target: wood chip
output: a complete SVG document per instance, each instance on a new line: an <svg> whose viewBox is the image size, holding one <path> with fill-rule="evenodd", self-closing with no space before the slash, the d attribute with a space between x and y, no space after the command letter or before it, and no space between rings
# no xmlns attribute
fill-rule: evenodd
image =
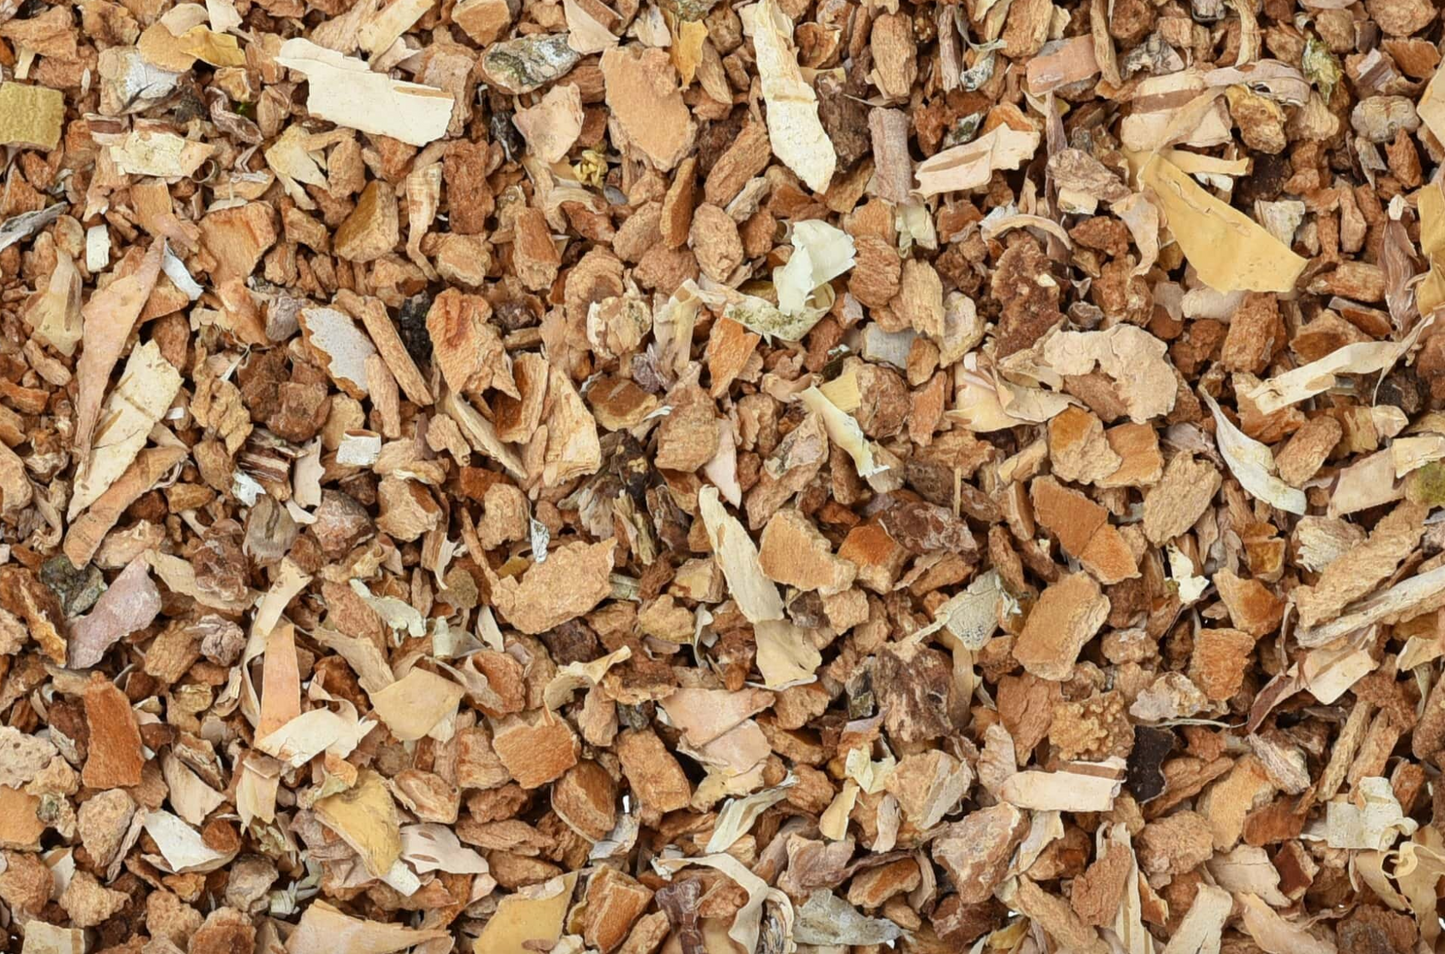
<svg viewBox="0 0 1445 954"><path fill-rule="evenodd" d="M414 83L394 81L385 75L371 72L365 62L318 46L300 37L286 41L276 58L279 65L303 74L309 82L307 108L312 114L337 124L369 133L388 136L415 146L422 146L444 135L450 120L453 104L451 94L441 89Z"/></svg>
<svg viewBox="0 0 1445 954"><path fill-rule="evenodd" d="M1076 572L1064 577L1044 591L1028 618L1014 646L1014 656L1029 672L1046 679L1061 681L1069 679L1081 649L1098 631L1110 609L1110 602L1090 575Z"/></svg>

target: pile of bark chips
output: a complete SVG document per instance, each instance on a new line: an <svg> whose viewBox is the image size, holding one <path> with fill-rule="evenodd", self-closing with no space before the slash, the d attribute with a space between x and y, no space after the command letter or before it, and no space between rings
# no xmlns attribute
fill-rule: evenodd
<svg viewBox="0 0 1445 954"><path fill-rule="evenodd" d="M615 0L2 0L0 26L0 929L22 954L1255 954L1425 954L1440 947L1445 849L1445 110L1442 10L1428 0Z"/></svg>

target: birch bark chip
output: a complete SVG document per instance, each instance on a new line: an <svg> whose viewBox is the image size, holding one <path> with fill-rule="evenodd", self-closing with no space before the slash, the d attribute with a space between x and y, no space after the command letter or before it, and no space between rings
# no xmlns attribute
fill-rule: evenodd
<svg viewBox="0 0 1445 954"><path fill-rule="evenodd" d="M764 98L768 106L767 123L773 153L815 192L827 190L835 171L837 162L836 152L819 119L816 94L803 78L793 44L793 24L773 0L763 0L740 11L745 29L753 40Z"/></svg>
<svg viewBox="0 0 1445 954"><path fill-rule="evenodd" d="M784 619L783 605L775 584L765 576L761 568L758 549L740 522L728 514L719 499L716 488L704 487L698 497L699 512L706 528L708 540L741 612L753 623Z"/></svg>
<svg viewBox="0 0 1445 954"><path fill-rule="evenodd" d="M162 355L153 340L134 349L125 366L119 381L100 414L96 437L71 499L68 516L72 519L102 495L127 469L145 444L151 430L170 406L182 383L182 376Z"/></svg>
<svg viewBox="0 0 1445 954"><path fill-rule="evenodd" d="M1288 512L1299 514L1305 513L1307 503L1304 493L1285 484L1274 475L1275 463L1268 447L1248 437L1226 418L1216 402L1206 394L1203 398L1213 414L1217 428L1216 437L1221 455L1243 487L1255 496Z"/></svg>
<svg viewBox="0 0 1445 954"><path fill-rule="evenodd" d="M945 192L968 191L986 186L995 170L1015 169L1033 155L1041 141L1038 132L1022 132L1001 125L973 142L939 152L916 167L917 193L925 198Z"/></svg>
<svg viewBox="0 0 1445 954"><path fill-rule="evenodd" d="M301 37L285 41L276 59L277 64L304 74L309 86L307 109L317 117L364 132L389 136L415 146L423 146L445 135L452 114L453 98L446 90L415 83L394 81L383 74L373 72L365 62L321 47Z"/></svg>
<svg viewBox="0 0 1445 954"><path fill-rule="evenodd" d="M89 448L110 373L159 278L164 243L156 240L151 246L137 269L128 275L118 275L111 284L91 298L81 310L86 325L82 333L86 346L76 368L79 390L77 410L76 445L82 454Z"/></svg>
<svg viewBox="0 0 1445 954"><path fill-rule="evenodd" d="M1158 202L1176 239L1204 283L1219 291L1291 291L1307 263L1252 220L1209 194L1169 161L1156 155L1146 161L1138 178Z"/></svg>

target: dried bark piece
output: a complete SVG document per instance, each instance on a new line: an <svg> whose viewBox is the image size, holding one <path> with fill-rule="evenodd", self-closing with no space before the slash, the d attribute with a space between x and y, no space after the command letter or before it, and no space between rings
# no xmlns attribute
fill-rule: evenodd
<svg viewBox="0 0 1445 954"><path fill-rule="evenodd" d="M1123 464L1123 459L1115 452L1106 438L1102 422L1093 414L1083 409L1070 406L1048 422L1048 435L1050 462L1053 473L1062 479L1084 484L1097 482L1115 473Z"/></svg>
<svg viewBox="0 0 1445 954"><path fill-rule="evenodd" d="M309 90L306 109L312 116L369 133L387 136L415 146L422 146L445 135L451 119L453 100L451 93L438 88L393 80L385 74L372 72L366 62L322 47L300 36L283 43L275 61L281 66L298 71L307 77Z"/></svg>
<svg viewBox="0 0 1445 954"><path fill-rule="evenodd" d="M1321 415L1309 420L1299 428L1276 457L1276 464L1280 478L1291 487L1299 488L1313 478L1343 436L1343 429L1336 419L1327 415Z"/></svg>
<svg viewBox="0 0 1445 954"><path fill-rule="evenodd" d="M1107 854L1093 862L1085 872L1073 881L1070 896L1070 906L1084 924L1099 927L1107 927L1112 923L1122 901L1130 876L1134 870L1134 859L1128 850L1117 844L1113 844Z"/></svg>
<svg viewBox="0 0 1445 954"><path fill-rule="evenodd" d="M434 348L434 359L449 387L458 394L477 394L494 387L515 398L519 396L511 375L511 367L497 330L490 322L492 310L486 299L450 288L435 298L427 314L426 327Z"/></svg>
<svg viewBox="0 0 1445 954"><path fill-rule="evenodd" d="M689 387L673 397L674 403L672 410L658 430L658 449L654 464L659 468L692 473L709 462L717 452L720 429L713 404L700 389Z"/></svg>
<svg viewBox="0 0 1445 954"><path fill-rule="evenodd" d="M77 829L86 852L97 865L103 867L110 866L122 844L136 808L136 802L122 789L111 789L96 794L82 803L77 813Z"/></svg>
<svg viewBox="0 0 1445 954"><path fill-rule="evenodd" d="M904 110L876 108L869 109L868 118L872 152L875 163L875 180L879 197L896 205L908 201L913 179L913 164L908 148L909 119Z"/></svg>
<svg viewBox="0 0 1445 954"><path fill-rule="evenodd" d="M921 874L918 862L910 857L869 869L855 876L849 886L848 895L849 903L868 910L877 910L893 897L915 890L921 882Z"/></svg>
<svg viewBox="0 0 1445 954"><path fill-rule="evenodd" d="M1241 689L1248 658L1254 647L1255 637L1244 631L1233 629L1204 629L1196 635L1189 670L1189 678L1202 689L1210 701L1226 701Z"/></svg>
<svg viewBox="0 0 1445 954"><path fill-rule="evenodd" d="M551 412L546 422L548 430L546 447L543 453L543 485L553 486L574 478L595 473L601 465L601 451L595 420L588 411L576 389L563 369L554 364L549 370L548 391Z"/></svg>
<svg viewBox="0 0 1445 954"><path fill-rule="evenodd" d="M517 95L531 92L566 75L579 61L580 55L570 47L568 34L537 34L493 44L487 48L480 62L483 74L489 85Z"/></svg>
<svg viewBox="0 0 1445 954"><path fill-rule="evenodd" d="M525 789L533 789L555 780L577 763L579 749L576 737L567 723L545 710L525 716L506 716L497 723L492 742L492 748L515 782Z"/></svg>
<svg viewBox="0 0 1445 954"><path fill-rule="evenodd" d="M1021 878L1014 902L1020 911L1057 941L1066 949L1091 954L1104 954L1111 949L1098 935L1096 931L1077 916L1066 901L1048 893L1026 878Z"/></svg>
<svg viewBox="0 0 1445 954"><path fill-rule="evenodd" d="M442 518L442 511L424 485L388 474L378 487L379 513L376 519L376 527L396 540L409 541L419 539L423 534L435 529Z"/></svg>
<svg viewBox="0 0 1445 954"><path fill-rule="evenodd" d="M739 323L727 318L721 318L714 325L708 340L706 355L709 374L712 380L710 395L715 399L727 393L730 386L754 355L762 336L748 331Z"/></svg>
<svg viewBox="0 0 1445 954"><path fill-rule="evenodd" d="M986 186L994 171L1015 169L1037 152L1041 138L1038 132L1016 130L1007 125L1000 125L971 142L942 150L916 166L914 173L917 184L916 193L925 198L942 193L959 191L966 192Z"/></svg>
<svg viewBox="0 0 1445 954"><path fill-rule="evenodd" d="M818 117L816 94L803 78L793 46L793 24L773 0L762 0L742 11L743 26L753 41L763 96L768 106L767 125L773 153L813 191L819 193L827 190L836 167L837 155Z"/></svg>
<svg viewBox="0 0 1445 954"><path fill-rule="evenodd" d="M1074 573L1064 577L1044 590L1030 614L1014 646L1014 657L1031 673L1044 679L1063 681L1071 677L1077 656L1084 646L1097 632L1109 613L1109 600L1101 591L1097 582L1086 573Z"/></svg>
<svg viewBox="0 0 1445 954"><path fill-rule="evenodd" d="M513 365L513 380L521 396L519 400L500 394L496 396L494 418L497 428L497 437L504 442L524 443L532 438L541 422L551 365L543 356L532 353L524 353L516 356Z"/></svg>
<svg viewBox="0 0 1445 954"><path fill-rule="evenodd" d="M572 543L550 549L545 562L535 564L520 578L512 576L501 579L484 566L483 570L490 584L495 607L511 626L526 634L541 633L589 611L610 594L615 539L594 544Z"/></svg>
<svg viewBox="0 0 1445 954"><path fill-rule="evenodd" d="M403 677L370 695L376 714L396 738L402 741L414 741L432 732L443 721L454 715L457 705L465 694L463 687L449 679L419 668L414 668Z"/></svg>
<svg viewBox="0 0 1445 954"><path fill-rule="evenodd" d="M1066 553L1077 557L1085 552L1094 538L1108 522L1108 512L1102 507L1079 492L1064 487L1050 476L1034 479L1030 486L1030 497L1038 523L1056 536Z"/></svg>
<svg viewBox="0 0 1445 954"><path fill-rule="evenodd" d="M698 264L704 275L717 282L725 283L742 262L745 254L736 224L730 216L719 207L709 204L702 204L694 212L689 239L689 243L697 258Z"/></svg>
<svg viewBox="0 0 1445 954"><path fill-rule="evenodd" d="M1079 377L1090 374L1096 368L1112 380L1119 399L1133 423L1142 423L1173 410L1178 390L1173 369L1167 359L1165 343L1143 329L1122 323L1104 331L1088 332L1057 331L1047 337L1038 348L1043 366L1059 375ZM1010 360L1023 364L1027 359L1016 356Z"/></svg>
<svg viewBox="0 0 1445 954"><path fill-rule="evenodd" d="M358 954L390 954L433 940L449 936L447 931L431 929L412 930L399 925L360 919L345 914L323 899L318 899L306 907L295 932L287 940L286 947L290 954L319 954L340 947Z"/></svg>
<svg viewBox="0 0 1445 954"><path fill-rule="evenodd" d="M583 760L571 768L553 786L551 793L552 808L574 830L593 841L601 840L615 827L617 818L617 785L610 774L595 761Z"/></svg>
<svg viewBox="0 0 1445 954"><path fill-rule="evenodd" d="M0 513L14 513L22 510L30 505L34 498L34 493L24 469L24 463L21 458L5 447L0 453L0 501Z"/></svg>
<svg viewBox="0 0 1445 954"><path fill-rule="evenodd" d="M947 871L963 903L980 903L990 898L996 885L1002 880L1015 850L1028 830L1028 817L1011 804L1002 803L969 813L960 821L948 825L942 834L932 842L931 855Z"/></svg>
<svg viewBox="0 0 1445 954"><path fill-rule="evenodd" d="M1240 306L1232 316L1221 353L1221 361L1229 370L1259 373L1264 370L1270 357L1283 338L1283 327L1275 294L1252 292L1246 294Z"/></svg>
<svg viewBox="0 0 1445 954"><path fill-rule="evenodd" d="M76 366L78 381L77 415L75 445L82 456L88 451L112 369L119 358L131 332L158 280L165 245L158 241L152 243L137 267L128 274L116 276L105 289L95 294L81 310L85 321L85 347Z"/></svg>
<svg viewBox="0 0 1445 954"><path fill-rule="evenodd" d="M1180 453L1170 460L1160 481L1145 494L1143 531L1152 544L1161 545L1189 530L1204 512L1220 488L1222 481L1218 471L1206 461L1199 460L1188 454Z"/></svg>
<svg viewBox="0 0 1445 954"><path fill-rule="evenodd" d="M973 772L966 762L961 762L944 752L935 750L903 757L887 780L884 788L898 800L901 811L910 823L921 830L930 829L955 807L973 782Z"/></svg>
<svg viewBox="0 0 1445 954"><path fill-rule="evenodd" d="M617 737L616 750L631 791L641 803L644 811L658 815L685 807L691 802L692 789L681 766L651 729L626 730Z"/></svg>
<svg viewBox="0 0 1445 954"><path fill-rule="evenodd" d="M199 954L215 954L235 950L243 950L256 944L257 929L248 913L228 907L219 907L208 914L204 923L191 938L189 948Z"/></svg>
<svg viewBox="0 0 1445 954"><path fill-rule="evenodd" d="M0 605L9 613L24 620L29 635L51 661L63 666L66 662L69 635L64 612L55 593L23 565L0 566Z"/></svg>
<svg viewBox="0 0 1445 954"><path fill-rule="evenodd" d="M1091 37L1078 37L1063 41L1061 45L1046 44L1044 49L1049 50L1046 54L1042 52L1028 61L1026 76L1030 92L1033 96L1042 96L1048 92L1089 78L1100 71L1100 61L1096 59L1095 40Z"/></svg>
<svg viewBox="0 0 1445 954"><path fill-rule="evenodd" d="M902 273L902 264L898 253L894 247L884 240L874 235L864 235L856 238L856 264L849 278L849 291L863 304L870 308L884 308L899 294Z"/></svg>
<svg viewBox="0 0 1445 954"><path fill-rule="evenodd" d="M882 705L888 705L884 723L890 736L905 743L937 738L951 733L951 724L947 716L947 705L952 680L951 667L943 654L914 643L905 643L879 652L874 689Z"/></svg>
<svg viewBox="0 0 1445 954"><path fill-rule="evenodd" d="M653 892L636 880L614 868L602 867L588 882L586 894L586 912L583 925L583 938L590 945L607 954L623 943L634 924L652 900Z"/></svg>
<svg viewBox="0 0 1445 954"><path fill-rule="evenodd" d="M883 14L874 20L870 36L870 47L874 60L874 69L870 76L871 82L888 98L894 100L907 98L918 74L917 55L911 19L905 14Z"/></svg>
<svg viewBox="0 0 1445 954"><path fill-rule="evenodd" d="M452 21L479 45L486 46L496 41L510 24L517 10L508 0L463 0L452 9Z"/></svg>
<svg viewBox="0 0 1445 954"><path fill-rule="evenodd" d="M735 138L713 165L704 182L703 195L706 203L725 209L738 195L749 181L763 172L772 156L768 128L761 123L749 122L744 125Z"/></svg>
<svg viewBox="0 0 1445 954"><path fill-rule="evenodd" d="M1228 570L1221 570L1212 578L1229 612L1231 621L1237 629L1243 630L1256 637L1265 636L1277 628L1283 619L1284 600L1275 595L1264 583L1257 579L1242 579Z"/></svg>
<svg viewBox="0 0 1445 954"><path fill-rule="evenodd" d="M1164 463L1159 447L1158 434L1150 425L1126 423L1108 429L1105 433L1110 449L1122 459L1120 465L1115 471L1096 481L1099 487L1144 487L1157 482L1163 474Z"/></svg>
<svg viewBox="0 0 1445 954"><path fill-rule="evenodd" d="M485 729L477 728L459 730L457 737L457 784L465 788L475 788L483 790L495 789L511 781L511 775L495 753Z"/></svg>
<svg viewBox="0 0 1445 954"><path fill-rule="evenodd" d="M91 736L88 757L82 771L82 780L87 787L98 789L134 786L141 784L141 773L146 760L138 726L126 694L97 674L87 687L83 697L86 722Z"/></svg>
<svg viewBox="0 0 1445 954"><path fill-rule="evenodd" d="M1196 812L1184 810L1149 822L1134 841L1141 871L1147 875L1151 884L1166 884L1170 877L1193 870L1213 855L1213 837L1208 821Z"/></svg>
<svg viewBox="0 0 1445 954"><path fill-rule="evenodd" d="M183 901L170 890L156 890L146 900L146 929L153 938L164 938L174 944L184 944L204 922L199 911Z"/></svg>
<svg viewBox="0 0 1445 954"><path fill-rule="evenodd" d="M121 639L150 625L163 607L160 594L149 574L149 565L144 559L136 558L122 571L99 598L88 615L76 620L72 626L68 650L68 665L73 668L88 668L100 662L108 648Z"/></svg>
<svg viewBox="0 0 1445 954"><path fill-rule="evenodd" d="M827 596L846 591L852 584L858 570L853 564L834 555L830 544L805 516L794 508L783 508L770 519L760 539L759 567L775 582Z"/></svg>
<svg viewBox="0 0 1445 954"><path fill-rule="evenodd" d="M78 870L73 876L58 902L69 917L71 924L78 928L91 928L109 919L130 903L130 895L122 891L107 889L90 873Z"/></svg>
<svg viewBox="0 0 1445 954"><path fill-rule="evenodd" d="M484 548L490 550L527 537L528 531L528 507L526 497L519 489L508 484L495 483L485 493L483 518L477 527L477 535Z"/></svg>
<svg viewBox="0 0 1445 954"><path fill-rule="evenodd" d="M898 317L920 334L941 340L944 332L943 286L937 272L928 263L908 258L902 265L899 290L891 304L892 309Z"/></svg>
<svg viewBox="0 0 1445 954"><path fill-rule="evenodd" d="M58 753L56 747L46 739L25 735L12 727L0 727L0 785L12 789L19 789L38 775Z"/></svg>
<svg viewBox="0 0 1445 954"><path fill-rule="evenodd" d="M356 296L343 290L337 297L338 303L355 317L361 320L374 346L409 401L428 407L435 401L428 385L390 316L384 303L377 298Z"/></svg>
<svg viewBox="0 0 1445 954"><path fill-rule="evenodd" d="M201 245L217 262L211 273L212 280L219 286L234 280L245 281L253 273L263 254L275 244L278 237L275 228L273 210L264 203L250 202L243 205L210 212L198 221Z"/></svg>
<svg viewBox="0 0 1445 954"><path fill-rule="evenodd" d="M606 99L619 143L633 145L661 171L672 170L692 146L696 135L696 126L677 85L677 75L667 51L634 46L606 49L601 58L600 67L606 82Z"/></svg>
<svg viewBox="0 0 1445 954"><path fill-rule="evenodd" d="M354 398L366 397L369 392L367 383L366 360L376 353L370 341L356 326L352 319L342 311L330 308L304 308L298 314L304 342L337 385Z"/></svg>
<svg viewBox="0 0 1445 954"><path fill-rule="evenodd" d="M1059 757L1068 760L1082 759L1101 761L1112 756L1125 758L1133 747L1133 730L1126 713L1127 703L1124 697L1116 692L1107 692L1080 702L1071 702L1057 708L1049 727L1048 739L1058 750Z"/></svg>
<svg viewBox="0 0 1445 954"><path fill-rule="evenodd" d="M674 175L673 181L663 198L659 212L659 228L661 240L668 248L678 249L685 243L690 232L693 211L698 203L697 186L697 161L695 156L689 156L680 163ZM764 162L771 154L765 145L763 150ZM717 167L716 163L713 168L715 173Z"/></svg>
<svg viewBox="0 0 1445 954"><path fill-rule="evenodd" d="M582 131L584 118L580 91L576 85L558 85L551 88L537 105L514 113L512 122L528 142L530 151L549 163L559 162L566 156Z"/></svg>
<svg viewBox="0 0 1445 954"><path fill-rule="evenodd" d="M1275 792L1275 788L1261 762L1254 755L1247 755L1237 761L1226 776L1213 784L1198 801L1198 810L1208 821L1212 833L1215 851L1229 851L1239 842L1248 812L1268 802Z"/></svg>
<svg viewBox="0 0 1445 954"><path fill-rule="evenodd" d="M1324 568L1314 586L1301 586L1292 593L1302 626L1311 627L1336 616L1353 601L1369 593L1394 572L1396 568L1417 546L1424 532L1425 507L1405 501L1380 521L1364 543L1351 548Z"/></svg>
<svg viewBox="0 0 1445 954"><path fill-rule="evenodd" d="M94 502L125 472L145 444L150 431L174 400L182 379L177 370L162 355L155 341L149 341L133 350L127 362L120 381L107 399L105 410L107 426L90 453L77 478L67 514L72 519Z"/></svg>
<svg viewBox="0 0 1445 954"><path fill-rule="evenodd" d="M513 264L519 277L528 288L538 291L552 287L556 280L561 260L545 216L541 210L528 207L518 211L514 221Z"/></svg>
<svg viewBox="0 0 1445 954"><path fill-rule="evenodd" d="M12 81L0 84L0 122L0 145L13 146L51 151L58 147L65 114L65 100L63 91Z"/></svg>
<svg viewBox="0 0 1445 954"><path fill-rule="evenodd" d="M84 954L86 947L86 935L84 929L59 927L37 919L25 921L23 954Z"/></svg>
<svg viewBox="0 0 1445 954"><path fill-rule="evenodd" d="M39 851L41 837L48 826L38 815L42 800L37 796L5 786L0 786L0 848Z"/></svg>
<svg viewBox="0 0 1445 954"><path fill-rule="evenodd" d="M5 850L3 857L7 864L6 872L0 874L0 897L18 914L26 914L40 911L49 901L54 885L53 880L46 882L45 877L49 872L37 853L24 853Z"/></svg>
<svg viewBox="0 0 1445 954"><path fill-rule="evenodd" d="M351 213L336 231L333 243L335 252L340 258L359 263L371 262L392 251L400 239L399 216L395 191L385 181L373 180L366 186Z"/></svg>

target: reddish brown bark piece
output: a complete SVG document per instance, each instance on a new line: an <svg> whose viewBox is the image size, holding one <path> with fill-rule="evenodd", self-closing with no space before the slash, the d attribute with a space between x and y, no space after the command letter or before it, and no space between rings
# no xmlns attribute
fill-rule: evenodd
<svg viewBox="0 0 1445 954"><path fill-rule="evenodd" d="M1097 583L1088 574L1076 573L1068 576L1046 589L1033 609L1014 647L1014 656L1029 672L1046 679L1061 681L1068 679L1081 649L1097 632L1109 613L1109 599L1103 595Z"/></svg>
<svg viewBox="0 0 1445 954"><path fill-rule="evenodd" d="M90 788L101 789L135 786L141 783L145 757L140 731L129 701L124 693L102 677L94 676L83 696L86 724L90 734L89 753L81 774L82 781Z"/></svg>

